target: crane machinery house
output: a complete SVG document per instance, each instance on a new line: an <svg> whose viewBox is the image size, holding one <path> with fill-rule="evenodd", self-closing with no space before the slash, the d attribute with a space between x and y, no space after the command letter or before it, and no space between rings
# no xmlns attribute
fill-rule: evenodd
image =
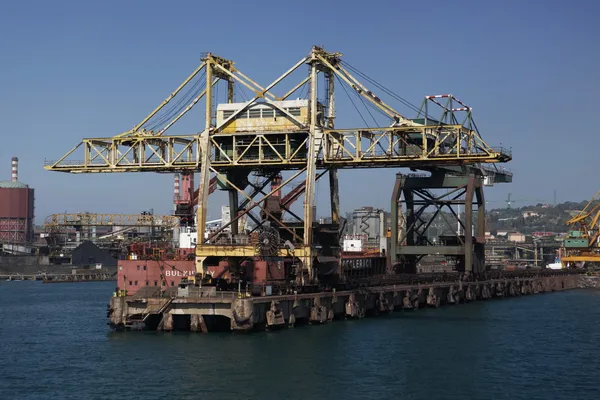
<svg viewBox="0 0 600 400"><path fill-rule="evenodd" d="M220 148L215 157L215 162L226 161L233 156L234 160L243 157L245 163L254 160L271 161L275 162L284 158L295 160L305 160L307 156L306 149L309 121L310 123L309 101L305 99L253 103L249 106L247 102L241 103L225 103L217 105L217 126L223 126L214 140ZM317 124L323 124L323 106L317 103Z"/></svg>
<svg viewBox="0 0 600 400"><path fill-rule="evenodd" d="M305 99L274 101L270 103L262 102L257 102L249 106L247 102L239 103L222 103L217 106L217 126L219 126L233 116L234 116L224 127L221 133L248 132L292 132L302 130L306 130L305 126L309 124L309 101ZM323 106L318 103L318 120L322 119L323 111ZM242 109L242 111L235 115L234 114ZM290 114L285 114L282 110Z"/></svg>

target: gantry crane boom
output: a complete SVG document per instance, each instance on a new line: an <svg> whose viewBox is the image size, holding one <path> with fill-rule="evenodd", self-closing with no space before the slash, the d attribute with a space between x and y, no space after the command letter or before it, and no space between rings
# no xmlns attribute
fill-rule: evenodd
<svg viewBox="0 0 600 400"><path fill-rule="evenodd" d="M417 122L408 119L382 101L339 64L340 53L327 53L316 47L312 62L321 62L362 97L378 108L393 120L392 125L385 127L349 129L323 129L322 150L316 156L316 168L366 168L389 167L433 168L462 166L466 167L489 163L504 163L510 161L511 155L506 149L492 148L485 143L477 131L454 120L441 124L431 119ZM164 129L156 132L143 129L144 125L171 101L191 79L206 69L206 60L158 107L131 130L113 137L85 139L57 161L45 161L45 170L74 173L144 172L183 172L198 171L202 163L200 134L164 136ZM303 58L282 76L266 87L260 86L233 67L233 62L212 55L208 58L213 66L215 78L210 80L212 86L219 80L226 80L231 84L235 81L257 93L247 104L211 130L210 144L214 149L210 158L211 165L218 170L238 168L278 166L283 169L297 169L309 161L300 148L308 146L308 138L300 142L292 140L299 135L285 135L284 144L273 142L270 135L259 135L258 143L243 144L242 134L231 135L233 142L238 142L236 154L229 155L215 137L240 113L261 100L272 106L285 117L308 129L294 116L277 105L276 100L285 99L290 93L278 98L270 92L274 86L304 63L311 62L308 56ZM283 149L270 155L257 158L250 155L248 149L258 145L260 155L273 148ZM496 174L499 181L505 181L511 174L500 171ZM207 87L185 110L190 110L207 91ZM79 151L83 151L82 160L71 160ZM178 116L165 125L169 127L182 115Z"/></svg>
<svg viewBox="0 0 600 400"><path fill-rule="evenodd" d="M183 83L173 92L157 107L132 129L117 136L118 137L128 136L133 134L140 133L139 131L146 122L147 122L155 115L164 107L186 86L198 73L206 67L204 61L189 77L185 79ZM206 93L203 91L200 97L201 97ZM162 134L162 132L159 133Z"/></svg>

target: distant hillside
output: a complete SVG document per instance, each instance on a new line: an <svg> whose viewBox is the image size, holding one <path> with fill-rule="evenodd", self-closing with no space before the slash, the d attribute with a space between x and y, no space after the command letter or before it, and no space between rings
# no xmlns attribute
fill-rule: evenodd
<svg viewBox="0 0 600 400"><path fill-rule="evenodd" d="M526 234L538 231L559 232L566 232L568 228L565 222L587 205L587 201L580 202L567 202L555 205L557 206L540 204L508 209L495 209L487 211L487 218L488 230L494 233L498 230L518 230Z"/></svg>

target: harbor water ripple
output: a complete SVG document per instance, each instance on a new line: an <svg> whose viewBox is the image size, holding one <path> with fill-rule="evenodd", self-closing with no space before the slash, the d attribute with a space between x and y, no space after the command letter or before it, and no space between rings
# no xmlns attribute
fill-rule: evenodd
<svg viewBox="0 0 600 400"><path fill-rule="evenodd" d="M356 321L339 321L321 326L308 326L268 333L236 334L223 333L207 334L139 332L111 333L106 324L106 307L113 290L114 282L56 284L25 281L0 283L0 399L287 399L600 399L600 290L576 290L406 312L397 312L387 316Z"/></svg>

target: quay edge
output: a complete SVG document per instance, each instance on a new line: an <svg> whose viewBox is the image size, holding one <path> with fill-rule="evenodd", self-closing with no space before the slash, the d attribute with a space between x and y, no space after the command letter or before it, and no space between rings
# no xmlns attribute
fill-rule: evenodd
<svg viewBox="0 0 600 400"><path fill-rule="evenodd" d="M375 286L351 290L252 297L232 292L217 291L213 288L187 288L184 293L173 291L160 297L144 296L113 296L108 307L109 326L116 330L157 330L162 331L185 330L199 332L222 331L251 331L289 327L304 323L321 324L337 319L359 318L402 310L413 310L423 307L438 307L442 305L559 291L587 287L589 278L579 274L557 274L549 276L519 277L472 282L451 281L422 284Z"/></svg>

